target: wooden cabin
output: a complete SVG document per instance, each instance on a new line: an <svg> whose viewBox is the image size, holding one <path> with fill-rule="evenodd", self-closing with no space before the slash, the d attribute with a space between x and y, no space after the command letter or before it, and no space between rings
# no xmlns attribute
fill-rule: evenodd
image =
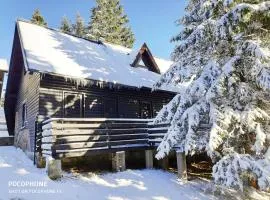
<svg viewBox="0 0 270 200"><path fill-rule="evenodd" d="M154 57L145 43L138 51L120 46L96 41L91 41L48 28L39 26L23 20L18 20L16 24L5 99L5 112L9 134L15 136L15 145L32 154L37 150L44 156L49 155L57 158L89 155L98 152L115 152L129 148L136 148L147 149L152 148L149 138L149 123L159 110L174 97L175 92L166 90L152 91L151 87L169 67L171 62Z"/></svg>

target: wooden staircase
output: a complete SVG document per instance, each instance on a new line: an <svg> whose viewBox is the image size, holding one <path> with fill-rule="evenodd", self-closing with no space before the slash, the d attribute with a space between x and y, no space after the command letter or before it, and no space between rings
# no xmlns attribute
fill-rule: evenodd
<svg viewBox="0 0 270 200"><path fill-rule="evenodd" d="M0 122L0 146L12 146L14 143L14 138L13 136L9 136L9 134L7 128L6 122L3 117L1 117Z"/></svg>

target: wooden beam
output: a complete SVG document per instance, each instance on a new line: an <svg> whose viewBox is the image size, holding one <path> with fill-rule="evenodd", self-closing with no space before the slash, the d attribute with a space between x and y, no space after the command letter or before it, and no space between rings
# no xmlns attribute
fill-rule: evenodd
<svg viewBox="0 0 270 200"><path fill-rule="evenodd" d="M119 151L123 151L123 150L127 151L138 150L142 150L153 149L153 147L147 146L133 146L131 147L126 147L106 149L104 148L105 149L98 148L94 149L90 149L74 151L67 151L57 152L55 158L75 157L85 157L93 155L97 155L107 153L113 153Z"/></svg>
<svg viewBox="0 0 270 200"><path fill-rule="evenodd" d="M115 121L122 122L151 122L154 120L152 119L140 119L126 118L120 119L122 118L52 118L45 120L43 123L45 124L53 121L62 122L84 122L82 121L89 122L103 122L108 121L117 122Z"/></svg>
<svg viewBox="0 0 270 200"><path fill-rule="evenodd" d="M90 123L82 123L84 124L78 123L68 123L64 124L60 123L52 122L49 124L47 124L42 127L43 130L50 129L56 129L60 130L71 129L84 129L88 128L93 129L106 129L106 128L110 129L119 128L117 129L134 128L147 128L147 124L141 123Z"/></svg>
<svg viewBox="0 0 270 200"><path fill-rule="evenodd" d="M51 129L53 130L49 135L43 134L43 137L47 137L53 135L58 137L59 138L63 137L68 136L91 135L104 135L108 134L112 135L125 134L134 134L143 133L147 133L147 128L131 128L129 129L69 129L59 130Z"/></svg>
<svg viewBox="0 0 270 200"><path fill-rule="evenodd" d="M59 150L68 150L75 149L90 148L103 147L107 147L108 144L107 141L102 141L104 142L83 142L69 143L59 144L55 144L54 147L56 150L56 151Z"/></svg>

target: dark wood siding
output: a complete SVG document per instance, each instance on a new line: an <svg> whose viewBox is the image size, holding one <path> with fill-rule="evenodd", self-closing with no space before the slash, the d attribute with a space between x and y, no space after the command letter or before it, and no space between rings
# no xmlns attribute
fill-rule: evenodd
<svg viewBox="0 0 270 200"><path fill-rule="evenodd" d="M99 117L122 118L149 118L154 117L159 110L174 97L173 93L159 91L157 92L151 92L151 90L146 88L140 89L135 89L120 87L122 88L101 88L95 85L85 87L76 85L75 81L63 79L65 78L49 75L43 75L41 80L40 99L40 115L47 117L65 117L65 105L68 100L66 94L77 94L79 99L73 109L73 114L66 116L67 117Z"/></svg>
<svg viewBox="0 0 270 200"><path fill-rule="evenodd" d="M34 145L35 123L36 117L38 115L39 105L39 94L40 78L40 74L38 73L32 73L34 74L27 73L23 73L19 89L17 98L16 111L15 133L16 134L14 135L19 134L22 129L28 129L30 134L30 146L32 151L33 151ZM24 127L23 122L23 104L25 103L27 111L26 118L26 122L27 122Z"/></svg>

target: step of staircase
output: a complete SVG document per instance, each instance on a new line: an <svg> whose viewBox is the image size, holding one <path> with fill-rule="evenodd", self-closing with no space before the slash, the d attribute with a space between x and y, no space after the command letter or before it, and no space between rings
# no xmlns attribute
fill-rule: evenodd
<svg viewBox="0 0 270 200"><path fill-rule="evenodd" d="M0 138L3 137L9 137L9 134L7 130L0 130Z"/></svg>
<svg viewBox="0 0 270 200"><path fill-rule="evenodd" d="M6 122L4 114L4 110L1 106L0 109L0 146L10 146L14 144L14 138L13 136L9 136L9 134L7 128Z"/></svg>
<svg viewBox="0 0 270 200"><path fill-rule="evenodd" d="M6 122L2 121L0 121L0 138L5 137L9 137L9 134L7 128Z"/></svg>
<svg viewBox="0 0 270 200"><path fill-rule="evenodd" d="M14 137L13 136L9 136L7 137L0 137L0 146L12 146L14 143Z"/></svg>
<svg viewBox="0 0 270 200"><path fill-rule="evenodd" d="M6 121L5 121L1 119L0 122L0 146L12 146L14 143L14 138L13 136L9 136L9 134L7 128Z"/></svg>
<svg viewBox="0 0 270 200"><path fill-rule="evenodd" d="M2 131L6 131L7 133L7 127L4 127L0 126L0 133Z"/></svg>

